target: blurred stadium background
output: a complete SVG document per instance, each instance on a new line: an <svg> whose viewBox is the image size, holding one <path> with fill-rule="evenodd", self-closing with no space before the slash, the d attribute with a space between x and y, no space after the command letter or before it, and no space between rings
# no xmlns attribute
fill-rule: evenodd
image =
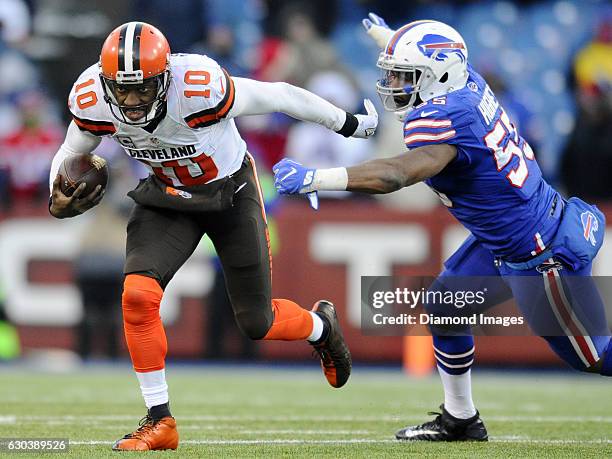
<svg viewBox="0 0 612 459"><path fill-rule="evenodd" d="M612 7L606 1L500 1L286 0L109 0L103 2L70 0L0 0L0 372L10 378L16 362L33 362L49 369L103 361L127 362L127 351L123 342L119 301L126 216L131 204L125 194L144 173L111 142L103 142L97 152L111 161L111 186L101 206L79 218L61 222L47 215L48 169L69 121L65 99L78 74L97 59L103 39L117 24L136 19L153 23L167 35L173 52L205 53L217 59L231 74L271 81L286 81L308 88L349 111L359 111L362 97L372 97L381 115L381 125L373 141L346 139L280 115L239 119L238 126L257 162L267 190L274 256L274 296L292 298L306 306L321 298L330 298L338 305L346 335L356 363L399 367L403 363L424 373L434 370L432 357L426 351L424 362L411 362L415 349L428 349L422 338L411 343L400 337L362 337L359 325L359 282L362 275L435 274L466 233L448 214L424 185L379 198L343 195L326 197L316 214L302 200L278 199L271 184L270 166L283 156L292 156L314 166L348 165L369 158L399 154L404 148L398 122L383 111L374 91L377 51L359 24L370 10L384 17L392 28L415 19L430 18L445 21L457 28L467 41L472 65L485 76L534 149L547 179L567 193L598 202L612 222L612 119ZM214 254L205 241L172 282L165 296L161 312L167 327L170 361L206 362L214 360L277 362L312 362L308 345L245 342L234 325ZM477 343L479 367L562 368L562 363L535 337L479 337ZM612 233L594 265L596 275L612 275Z"/></svg>

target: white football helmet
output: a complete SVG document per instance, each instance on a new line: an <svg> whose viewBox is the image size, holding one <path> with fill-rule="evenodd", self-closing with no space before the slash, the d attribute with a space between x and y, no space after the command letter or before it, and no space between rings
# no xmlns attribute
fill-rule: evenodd
<svg viewBox="0 0 612 459"><path fill-rule="evenodd" d="M384 50L380 53L377 66L382 69L382 76L375 86L386 110L395 112L401 117L421 103L464 87L468 78L467 62L468 54L467 47L462 37L455 29L441 22L430 20L423 20L410 23L400 28L391 36Z"/></svg>

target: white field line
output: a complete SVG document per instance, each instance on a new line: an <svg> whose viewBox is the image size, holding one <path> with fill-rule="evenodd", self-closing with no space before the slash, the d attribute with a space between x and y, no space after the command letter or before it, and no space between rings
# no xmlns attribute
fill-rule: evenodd
<svg viewBox="0 0 612 459"><path fill-rule="evenodd" d="M398 440L384 439L349 439L327 440L297 439L281 439L259 440L214 440L181 440L179 444L202 445L229 445L282 444L345 444L368 443L394 443ZM113 441L93 440L89 441L70 441L70 445L110 445L114 443Z"/></svg>
<svg viewBox="0 0 612 459"><path fill-rule="evenodd" d="M400 441L392 439L362 439L353 438L349 439L328 439L324 440L304 439L280 439L258 440L244 440L240 439L232 440L181 440L181 444L198 445L267 445L278 444L282 445L287 444L391 444L393 443L400 444ZM522 437L505 437L492 437L490 442L497 443L540 444L569 445L612 444L612 439L570 440L537 439ZM112 445L114 441L95 440L87 441L70 441L70 445Z"/></svg>
<svg viewBox="0 0 612 459"><path fill-rule="evenodd" d="M335 435L355 435L372 436L379 435L380 431L364 430L359 429L320 430L282 429L244 429L240 428L235 425L206 425L182 424L178 426L180 431L213 432L221 431L239 435L300 435L311 436L320 435L324 436ZM94 428L99 431L107 431L116 432L132 430L135 428L134 423L117 423L111 424L107 423L93 424L88 424L89 428ZM65 423L61 425L74 425Z"/></svg>
<svg viewBox="0 0 612 459"><path fill-rule="evenodd" d="M183 416L177 415L178 422L309 422L399 422L422 421L428 417L424 415L378 416L326 416L322 415L308 416L281 416L233 415L191 415ZM65 424L76 423L81 424L98 423L104 421L118 421L137 422L138 416L131 415L59 415L55 416L41 415L1 415L0 424L17 424L23 422L38 422L52 424ZM512 416L484 415L484 421L501 422L534 422L538 423L559 422L589 422L612 423L612 416L540 416L522 415Z"/></svg>

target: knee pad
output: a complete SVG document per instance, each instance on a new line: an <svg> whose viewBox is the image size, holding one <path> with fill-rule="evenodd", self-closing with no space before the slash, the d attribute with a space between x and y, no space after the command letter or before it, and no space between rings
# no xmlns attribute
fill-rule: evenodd
<svg viewBox="0 0 612 459"><path fill-rule="evenodd" d="M167 341L159 313L159 310L163 292L159 284L155 279L140 275L130 274L125 278L122 300L125 338L134 368L137 372L145 372L156 371L164 368L167 349Z"/></svg>
<svg viewBox="0 0 612 459"><path fill-rule="evenodd" d="M158 319L160 306L163 292L157 280L145 276L134 274L130 274L125 277L122 299L122 305L124 321L125 324L135 326L147 324Z"/></svg>
<svg viewBox="0 0 612 459"><path fill-rule="evenodd" d="M273 318L272 314L262 314L260 310L255 309L253 310L244 310L235 313L236 322L243 334L254 340L259 340L265 337L271 327L273 322Z"/></svg>

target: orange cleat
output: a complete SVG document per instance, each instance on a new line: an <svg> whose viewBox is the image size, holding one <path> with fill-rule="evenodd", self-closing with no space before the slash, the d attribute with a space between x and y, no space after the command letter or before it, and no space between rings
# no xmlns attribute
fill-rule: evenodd
<svg viewBox="0 0 612 459"><path fill-rule="evenodd" d="M335 309L332 303L328 301L322 300L315 303L312 310L329 324L329 333L323 342L311 343L320 358L323 371L329 384L335 388L339 388L346 384L349 378L351 372L352 362L350 351L344 340L339 324Z"/></svg>
<svg viewBox="0 0 612 459"><path fill-rule="evenodd" d="M112 449L116 451L137 451L177 449L179 438L175 419L170 416L163 417L162 419L155 421L147 414L139 423L139 428L133 432L126 435L114 443Z"/></svg>

